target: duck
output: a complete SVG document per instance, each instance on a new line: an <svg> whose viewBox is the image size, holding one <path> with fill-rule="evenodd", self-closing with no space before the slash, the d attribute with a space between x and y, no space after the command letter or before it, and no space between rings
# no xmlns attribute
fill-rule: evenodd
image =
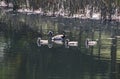
<svg viewBox="0 0 120 79"><path fill-rule="evenodd" d="M61 34L57 35L56 34L53 38L52 36L52 41L63 41L65 37L65 35Z"/></svg>
<svg viewBox="0 0 120 79"><path fill-rule="evenodd" d="M97 44L98 40L99 39L93 40L91 40L87 38L85 42L86 49L87 48L89 48L91 46L95 46Z"/></svg>
<svg viewBox="0 0 120 79"><path fill-rule="evenodd" d="M60 44L60 45L64 44L65 36L66 35L60 34L58 35L56 35L52 37L52 42L56 44Z"/></svg>
<svg viewBox="0 0 120 79"><path fill-rule="evenodd" d="M78 41L71 41L68 39L66 39L65 42L65 48L73 47L77 47L78 45Z"/></svg>
<svg viewBox="0 0 120 79"><path fill-rule="evenodd" d="M50 49L51 48L53 47L52 43L49 43L49 40L42 40L41 37L38 37L37 42L37 46L39 47L43 45L43 46L47 45Z"/></svg>
<svg viewBox="0 0 120 79"><path fill-rule="evenodd" d="M60 45L65 45L65 48L69 48L70 46L74 47L72 46L77 47L78 45L78 41L71 41L68 39L66 39L66 37L64 33L62 34L58 34L54 36L53 37L53 33L54 32L50 31L48 33L49 37L48 40L42 40L41 37L38 37L37 41L37 45L40 47L42 45L48 45L49 48L52 48L53 47L53 43Z"/></svg>

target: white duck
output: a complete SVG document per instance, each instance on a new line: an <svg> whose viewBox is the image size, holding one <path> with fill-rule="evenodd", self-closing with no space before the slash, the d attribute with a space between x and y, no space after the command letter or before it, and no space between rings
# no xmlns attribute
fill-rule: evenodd
<svg viewBox="0 0 120 79"><path fill-rule="evenodd" d="M38 47L40 47L42 45L48 45L49 48L52 48L53 46L54 45L50 44L48 40L41 40L40 36L39 38L38 36L37 43Z"/></svg>
<svg viewBox="0 0 120 79"><path fill-rule="evenodd" d="M68 39L66 39L65 42L65 47L68 48L71 46L72 47L77 47L78 45L78 41L71 41Z"/></svg>

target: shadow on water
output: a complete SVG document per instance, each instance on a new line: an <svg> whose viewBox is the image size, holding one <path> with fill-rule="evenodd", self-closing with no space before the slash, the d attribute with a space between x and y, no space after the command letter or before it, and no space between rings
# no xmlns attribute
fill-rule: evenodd
<svg viewBox="0 0 120 79"><path fill-rule="evenodd" d="M102 60L98 60L89 55L90 51L94 51L96 55L98 47L93 47L96 49L94 50L90 49L86 49L85 44L84 46L86 38L90 38L94 40L95 39L98 38L99 32L99 26L103 27L100 28L105 29L105 32L109 33L110 29L109 30L102 25L99 25L99 21L95 21L78 19L58 18L50 18L46 17L40 18L37 16L33 16L32 18L25 16L24 18L20 16L18 17L22 19L18 19L18 18L17 14L16 16L12 16L6 23L0 23L0 33L1 31L0 38L0 79L110 79L110 62ZM50 30L54 31L54 33L58 34L63 32L63 28L70 40L78 40L80 46L77 48L72 48L66 49L65 47L61 46L57 46L50 49L46 46L40 47L38 47L36 43L37 37L38 37L40 32L43 34L43 39L45 39L48 37L44 37L48 32ZM105 49L108 47L104 46L102 52L109 52L109 51ZM97 30L94 35L93 32L96 28ZM106 37L104 34L104 30L102 36ZM108 38L109 36L111 34L108 34ZM93 35L96 37L94 39ZM108 42L110 41L106 42L104 43L110 43ZM92 26L96 26L97 27L92 27Z"/></svg>
<svg viewBox="0 0 120 79"><path fill-rule="evenodd" d="M37 47L36 43L36 39L38 39L34 36L38 34L35 34L35 33L31 31L26 33L25 31L22 31L18 32L10 34L7 36L3 34L0 37L4 38L4 42L6 43L6 45L3 52L4 54L3 60L0 64L0 79L109 79L109 64L108 62L95 60L95 59L89 56L82 54L79 50L75 48L71 48L67 49L62 46L55 47L50 49L46 46L41 47ZM3 43L3 41L0 40L1 43ZM0 48L3 47L2 45Z"/></svg>

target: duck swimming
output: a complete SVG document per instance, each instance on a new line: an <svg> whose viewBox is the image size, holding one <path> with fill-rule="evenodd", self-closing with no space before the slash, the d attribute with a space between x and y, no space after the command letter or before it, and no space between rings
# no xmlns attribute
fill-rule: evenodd
<svg viewBox="0 0 120 79"><path fill-rule="evenodd" d="M65 37L65 34L60 34L53 36L53 32L50 31L48 34L49 35L48 40L42 40L39 36L37 40L37 45L39 46L44 45L48 45L49 48L52 48L53 47L53 43L60 45L65 45L65 48L69 48L69 46L70 46L74 47L72 46L77 47L78 46L78 42L76 41L70 41L69 39L65 39L66 35Z"/></svg>

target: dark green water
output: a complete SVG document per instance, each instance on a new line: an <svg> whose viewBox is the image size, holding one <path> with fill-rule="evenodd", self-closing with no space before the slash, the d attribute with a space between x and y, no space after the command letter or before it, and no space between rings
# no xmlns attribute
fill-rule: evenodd
<svg viewBox="0 0 120 79"><path fill-rule="evenodd" d="M0 35L0 79L109 79L109 75L110 67L108 62L104 61L99 61L89 56L83 54L76 48L71 48L67 49L61 46L55 47L50 49L46 46L42 47L37 47L36 42L37 41L35 41L37 37L33 37L34 35L31 36L30 34L24 35L9 35L7 36L2 33Z"/></svg>
<svg viewBox="0 0 120 79"><path fill-rule="evenodd" d="M84 19L70 18L59 18L34 15L15 14L12 15L8 13L2 20L4 22L0 22L0 32L4 32L0 34L0 79L117 79L116 77L111 78L112 74L115 76L117 75L118 79L120 75L120 65L118 61L116 66L113 64L114 67L110 66L112 65L110 61L106 61L101 58L107 59L106 58L110 59L111 55L110 53L111 45L111 40L106 40L106 38L110 38L111 36L111 27L108 23L108 25L101 24L101 21L94 20L88 19L82 20ZM77 48L71 48L67 49L63 46L54 46L54 47L50 49L46 46L40 47L38 47L36 43L37 37L39 36L38 32L42 34L44 39L47 39L47 35L50 30L51 30L56 34L60 34L64 32L66 33L67 37L71 40L76 41L76 39L79 43L79 47ZM88 37L92 40L101 39L101 43L87 49L85 45L85 41ZM101 60L97 60L99 59L95 57L99 55ZM116 72L112 71L112 73L109 71L116 69ZM94 55L94 57L89 55ZM118 53L119 55L119 50Z"/></svg>

